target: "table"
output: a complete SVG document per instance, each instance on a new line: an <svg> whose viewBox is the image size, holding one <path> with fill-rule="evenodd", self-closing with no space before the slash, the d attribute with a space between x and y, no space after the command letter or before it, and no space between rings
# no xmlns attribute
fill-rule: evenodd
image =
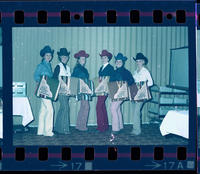
<svg viewBox="0 0 200 174"><path fill-rule="evenodd" d="M189 111L187 110L170 110L166 115L163 120L160 126L160 131L163 136L169 134L173 134L181 136L188 139L189 137Z"/></svg>
<svg viewBox="0 0 200 174"><path fill-rule="evenodd" d="M13 97L13 115L21 115L22 117L22 125L25 126L29 124L30 122L34 120L34 119L31 108L30 103L27 97Z"/></svg>
<svg viewBox="0 0 200 174"><path fill-rule="evenodd" d="M200 93L197 93L197 107L200 107Z"/></svg>

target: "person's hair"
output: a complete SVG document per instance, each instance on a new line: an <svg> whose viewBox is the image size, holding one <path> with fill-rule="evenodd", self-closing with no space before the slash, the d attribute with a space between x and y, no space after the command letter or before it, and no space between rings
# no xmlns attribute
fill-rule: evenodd
<svg viewBox="0 0 200 174"><path fill-rule="evenodd" d="M58 59L61 63L61 59L60 56L58 56Z"/></svg>
<svg viewBox="0 0 200 174"><path fill-rule="evenodd" d="M80 57L78 57L76 63L76 65L81 63L79 61L80 59Z"/></svg>

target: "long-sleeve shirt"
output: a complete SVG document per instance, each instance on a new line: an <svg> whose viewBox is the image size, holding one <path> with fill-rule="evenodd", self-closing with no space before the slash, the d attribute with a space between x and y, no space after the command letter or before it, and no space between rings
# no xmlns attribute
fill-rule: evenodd
<svg viewBox="0 0 200 174"><path fill-rule="evenodd" d="M133 84L134 82L133 76L132 76L131 72L126 69L126 68L122 66L122 67L116 69L113 74L110 78L110 82L115 81L127 81L127 82L129 86Z"/></svg>
<svg viewBox="0 0 200 174"><path fill-rule="evenodd" d="M105 67L103 66L101 67L98 73L100 77L105 76L111 76L113 74L114 70L113 66L109 64L108 63Z"/></svg>
<svg viewBox="0 0 200 174"><path fill-rule="evenodd" d="M134 71L133 75L133 79L134 78L136 83L143 81L147 81L147 84L149 87L153 85L153 81L150 73L145 67L141 67L143 68L138 72L136 71L138 70Z"/></svg>
<svg viewBox="0 0 200 174"><path fill-rule="evenodd" d="M34 79L37 83L38 81L39 83L41 76L45 75L51 78L53 75L52 68L50 62L46 62L44 59L40 64L38 64L34 73Z"/></svg>

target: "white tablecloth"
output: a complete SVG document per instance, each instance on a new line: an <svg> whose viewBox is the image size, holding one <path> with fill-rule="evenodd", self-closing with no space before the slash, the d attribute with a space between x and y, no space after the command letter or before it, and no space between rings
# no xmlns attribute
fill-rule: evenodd
<svg viewBox="0 0 200 174"><path fill-rule="evenodd" d="M189 111L187 110L180 111L176 111L170 110L166 115L163 120L160 126L160 131L163 136L169 134L175 134L183 137L188 139L189 137Z"/></svg>
<svg viewBox="0 0 200 174"><path fill-rule="evenodd" d="M27 97L13 97L13 115L21 115L23 117L22 120L22 125L25 126L30 123L30 122L34 120L32 112L29 101Z"/></svg>
<svg viewBox="0 0 200 174"><path fill-rule="evenodd" d="M200 107L200 93L197 93L197 107Z"/></svg>
<svg viewBox="0 0 200 174"><path fill-rule="evenodd" d="M0 138L3 138L3 117L2 110L0 110Z"/></svg>

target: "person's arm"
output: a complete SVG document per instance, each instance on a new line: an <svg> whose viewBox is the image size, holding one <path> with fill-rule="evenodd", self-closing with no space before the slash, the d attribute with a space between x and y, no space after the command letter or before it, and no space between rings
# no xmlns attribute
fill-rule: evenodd
<svg viewBox="0 0 200 174"><path fill-rule="evenodd" d="M87 69L86 68L87 75L86 73L86 78L89 79L90 75L89 77L89 73Z"/></svg>
<svg viewBox="0 0 200 174"><path fill-rule="evenodd" d="M130 71L127 71L127 76L128 86L129 86L133 84L135 82L133 77Z"/></svg>
<svg viewBox="0 0 200 174"><path fill-rule="evenodd" d="M89 74L86 68L85 68L81 66L80 66L76 68L76 73L77 77L83 80L87 80L86 79L88 80L89 78Z"/></svg>
<svg viewBox="0 0 200 174"><path fill-rule="evenodd" d="M113 75L115 71L113 66L111 66L110 72L110 76L112 76Z"/></svg>
<svg viewBox="0 0 200 174"><path fill-rule="evenodd" d="M67 66L67 72L68 76L71 76L70 68L71 67Z"/></svg>
<svg viewBox="0 0 200 174"><path fill-rule="evenodd" d="M41 65L39 63L39 66L38 64L34 73L34 80L38 83L39 83L42 69Z"/></svg>
<svg viewBox="0 0 200 174"><path fill-rule="evenodd" d="M99 78L100 76L102 67L101 66L98 72Z"/></svg>
<svg viewBox="0 0 200 174"><path fill-rule="evenodd" d="M79 78L79 69L75 66L74 68L71 76Z"/></svg>
<svg viewBox="0 0 200 174"><path fill-rule="evenodd" d="M46 75L45 76L52 78L53 74L52 70L51 70L51 64L47 65L40 64L41 70L40 70L40 76ZM50 71L49 71L49 68L50 68ZM49 66L49 67L48 66ZM47 68L48 67L48 68Z"/></svg>
<svg viewBox="0 0 200 174"><path fill-rule="evenodd" d="M116 76L117 72L113 71L110 77L110 81L109 79L110 82L117 81L117 74Z"/></svg>
<svg viewBox="0 0 200 174"><path fill-rule="evenodd" d="M58 78L60 71L60 67L61 66L57 65L54 70L53 77L54 78Z"/></svg>
<svg viewBox="0 0 200 174"><path fill-rule="evenodd" d="M150 73L147 69L146 73L146 77L148 81L147 84L149 87L152 86L153 86L153 81Z"/></svg>

